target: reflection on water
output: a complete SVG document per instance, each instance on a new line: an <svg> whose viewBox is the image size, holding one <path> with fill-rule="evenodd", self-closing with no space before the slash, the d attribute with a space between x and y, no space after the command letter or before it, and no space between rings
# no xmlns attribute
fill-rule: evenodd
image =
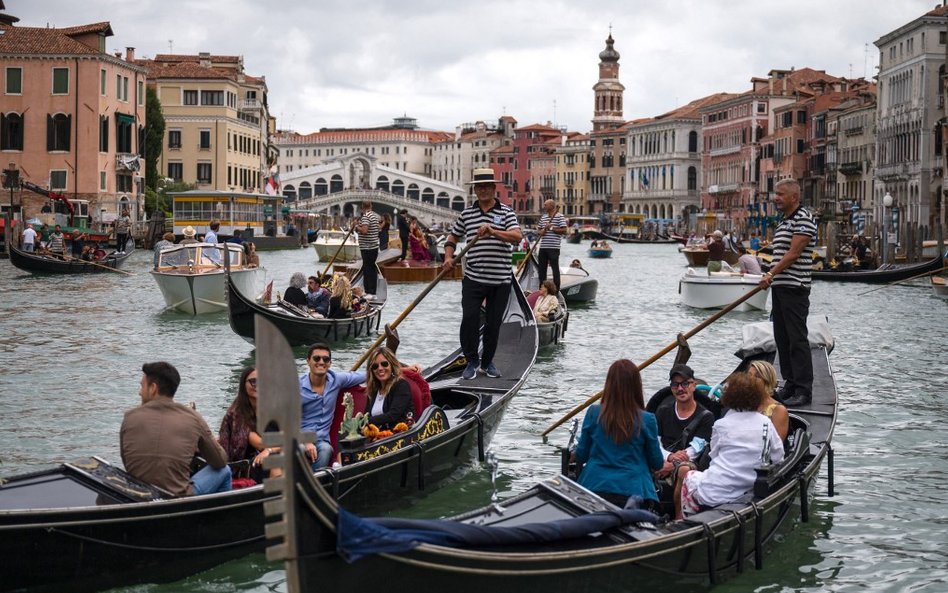
<svg viewBox="0 0 948 593"><path fill-rule="evenodd" d="M944 353L948 350L947 303L931 297L928 285L897 286L856 298L866 286L816 284L811 311L827 315L838 342L832 357L842 404L835 437L837 497L827 500L823 481L811 522L788 534L776 554L767 555L764 571L750 571L708 591L945 591L946 559L944 484L948 472L943 425L948 409ZM225 313L196 317L163 311L165 301L147 272L151 255L142 251L132 254L127 268L136 276L113 274L62 278L25 275L0 260L0 414L5 420L0 436L4 476L94 454L118 463L118 430L124 410L136 404L141 363L164 358L179 367L183 380L176 400L193 403L215 429L235 394L239 369L254 361L253 347L231 332ZM541 353L525 386L513 401L492 445L501 463L499 486L504 495L522 491L559 470L558 445L566 444L566 426L553 432L545 444L539 434L560 416L600 389L607 367L618 356L642 362L711 315L679 305L678 279L687 266L673 245L616 245L612 260L586 260L584 246L564 245L562 260L578 257L600 282L597 303L572 307L566 341ZM430 365L457 345L460 310L459 282L440 283L401 325L400 359ZM134 587L128 591L284 591L282 571L259 554L173 585ZM726 316L691 339L692 365L699 376L718 381L733 368L742 323L766 320L766 312L745 312ZM405 512L417 516L441 516L488 504L491 490L488 472L475 468ZM312 249L262 253L260 259L281 292L293 271L319 272ZM393 320L423 287L393 284L383 321ZM371 341L363 339L335 346L333 365L346 370ZM665 384L671 356L642 371L647 391ZM306 349L295 349L301 373Z"/></svg>

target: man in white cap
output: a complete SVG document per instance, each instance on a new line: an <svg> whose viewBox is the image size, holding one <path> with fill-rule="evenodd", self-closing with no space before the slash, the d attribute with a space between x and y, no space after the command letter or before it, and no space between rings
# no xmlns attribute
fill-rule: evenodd
<svg viewBox="0 0 948 593"><path fill-rule="evenodd" d="M511 244L517 244L523 237L514 211L496 198L494 172L489 168L478 168L473 170L473 188L478 200L462 212L452 228L445 245L444 269L453 268L457 242L463 239L470 243L476 236L479 240L467 252L462 283L462 320L460 330L460 344L468 363L461 378L475 379L478 370L495 379L502 375L492 361L498 344L501 323L508 299L511 281ZM482 353L478 354L481 303L485 303L486 311Z"/></svg>

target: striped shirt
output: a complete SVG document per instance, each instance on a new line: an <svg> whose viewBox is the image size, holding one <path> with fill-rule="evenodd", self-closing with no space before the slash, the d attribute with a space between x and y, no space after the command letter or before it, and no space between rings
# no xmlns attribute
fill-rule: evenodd
<svg viewBox="0 0 948 593"><path fill-rule="evenodd" d="M773 256L772 267L777 265L790 248L793 235L803 235L809 237L808 245L793 263L774 277L772 285L777 286L800 287L808 287L811 281L812 261L812 251L815 246L817 233L816 223L811 213L799 206L795 212L781 221L775 229L773 244Z"/></svg>
<svg viewBox="0 0 948 593"><path fill-rule="evenodd" d="M505 284L511 282L511 244L491 236L485 236L469 249L465 257L464 272L466 278L484 284ZM495 199L493 206L486 212L482 211L477 200L463 211L452 228L451 234L458 238L463 238L470 243L476 236L478 228L485 224L490 224L495 230L510 231L520 228L515 214L512 209Z"/></svg>
<svg viewBox="0 0 948 593"><path fill-rule="evenodd" d="M550 223L550 216L544 212L538 223L538 230L547 229L546 233L540 240L539 248L544 249L552 249L559 250L561 246L562 235L553 232L554 229L564 228L568 228L567 222L561 213L556 213L552 218L552 225L547 228Z"/></svg>
<svg viewBox="0 0 948 593"><path fill-rule="evenodd" d="M370 250L379 248L379 235L381 219L378 214L371 210L365 212L361 217L359 221L359 226L367 226L369 230L365 233L359 233L358 238L360 250Z"/></svg>

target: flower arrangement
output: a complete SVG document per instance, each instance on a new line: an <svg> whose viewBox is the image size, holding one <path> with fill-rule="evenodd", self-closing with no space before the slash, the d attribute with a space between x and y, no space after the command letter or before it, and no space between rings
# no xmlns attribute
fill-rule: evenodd
<svg viewBox="0 0 948 593"><path fill-rule="evenodd" d="M375 440L378 436L379 432L379 428L375 425L370 423L362 429L362 434L366 437L370 439Z"/></svg>
<svg viewBox="0 0 948 593"><path fill-rule="evenodd" d="M404 432L404 431L408 430L408 426L405 422L401 422L396 424L393 428L393 432L396 433Z"/></svg>
<svg viewBox="0 0 948 593"><path fill-rule="evenodd" d="M378 435L375 440L379 440L390 437L394 434L393 431L389 430L383 430L378 433Z"/></svg>

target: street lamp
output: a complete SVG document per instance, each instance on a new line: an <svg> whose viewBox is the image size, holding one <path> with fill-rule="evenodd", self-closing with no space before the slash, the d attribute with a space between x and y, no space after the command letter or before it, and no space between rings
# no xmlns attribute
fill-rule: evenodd
<svg viewBox="0 0 948 593"><path fill-rule="evenodd" d="M884 215L884 224L883 263L885 264L891 262L894 256L890 251L890 245L895 244L891 235L893 196L887 191L883 198L883 205L885 210Z"/></svg>
<svg viewBox="0 0 948 593"><path fill-rule="evenodd" d="M14 189L19 185L19 172L16 163L11 161L8 165L8 168L3 171L4 177L4 186L10 189L10 215L12 220L14 208Z"/></svg>

